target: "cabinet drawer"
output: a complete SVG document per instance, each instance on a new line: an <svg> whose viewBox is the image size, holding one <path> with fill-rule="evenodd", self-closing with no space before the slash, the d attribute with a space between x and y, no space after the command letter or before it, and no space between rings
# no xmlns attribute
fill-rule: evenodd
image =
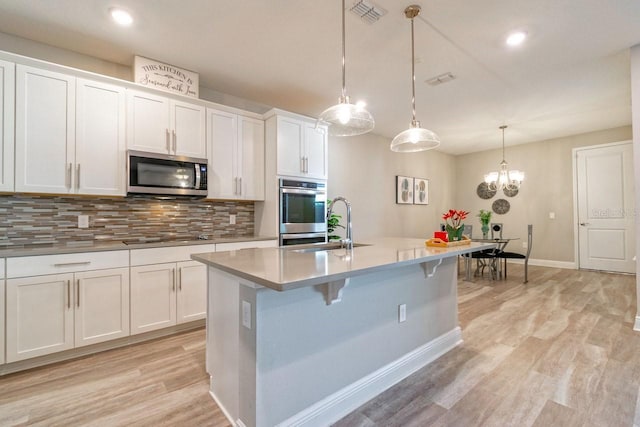
<svg viewBox="0 0 640 427"><path fill-rule="evenodd" d="M191 260L191 254L210 252L215 252L216 244L205 244L201 245L179 246L143 249L131 249L131 266L147 265L181 261L186 261Z"/></svg>
<svg viewBox="0 0 640 427"><path fill-rule="evenodd" d="M263 240L261 241L233 242L231 243L221 243L216 245L216 250L217 252L237 250L249 248L257 248L276 247L278 242L277 240Z"/></svg>
<svg viewBox="0 0 640 427"><path fill-rule="evenodd" d="M125 250L121 251L113 251L52 255L32 256L9 258L7 260L7 278L12 278L64 273L124 267L129 267L129 251Z"/></svg>

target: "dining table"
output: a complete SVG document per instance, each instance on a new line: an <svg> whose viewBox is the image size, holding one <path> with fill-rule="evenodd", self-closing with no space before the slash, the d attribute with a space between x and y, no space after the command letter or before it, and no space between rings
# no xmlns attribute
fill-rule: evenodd
<svg viewBox="0 0 640 427"><path fill-rule="evenodd" d="M480 275L484 268L489 267L490 277L502 278L502 272L500 260L497 256L493 258L476 258L477 264L476 269L474 273L474 277ZM519 237L511 238L500 237L498 238L477 238L471 237L471 240L475 242L486 243L496 243L496 248L489 250L494 255L504 251L509 242L515 240L519 240ZM465 254L465 281L471 281L471 263L472 259L471 254Z"/></svg>

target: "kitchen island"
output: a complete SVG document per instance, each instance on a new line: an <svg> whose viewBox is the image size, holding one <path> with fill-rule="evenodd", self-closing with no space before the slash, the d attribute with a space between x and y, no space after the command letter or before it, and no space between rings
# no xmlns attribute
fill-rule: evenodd
<svg viewBox="0 0 640 427"><path fill-rule="evenodd" d="M210 392L232 424L242 426L305 425L313 426L328 425L462 342L457 316L457 264L459 255L490 248L495 245L478 243L450 248L426 248L422 239L384 238L351 249L318 250L312 247L263 248L192 255L193 259L208 264L208 293L206 366L211 379Z"/></svg>

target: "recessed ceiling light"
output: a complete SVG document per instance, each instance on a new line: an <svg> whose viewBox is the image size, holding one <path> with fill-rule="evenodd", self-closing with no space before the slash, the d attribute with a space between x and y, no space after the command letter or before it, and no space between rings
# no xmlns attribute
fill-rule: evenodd
<svg viewBox="0 0 640 427"><path fill-rule="evenodd" d="M116 8L111 8L110 11L111 16L115 22L119 25L124 26L129 26L133 23L133 19L130 13L122 9Z"/></svg>
<svg viewBox="0 0 640 427"><path fill-rule="evenodd" d="M520 31L512 33L507 37L506 41L507 45L512 46L517 46L523 43L527 36L528 35L524 32Z"/></svg>

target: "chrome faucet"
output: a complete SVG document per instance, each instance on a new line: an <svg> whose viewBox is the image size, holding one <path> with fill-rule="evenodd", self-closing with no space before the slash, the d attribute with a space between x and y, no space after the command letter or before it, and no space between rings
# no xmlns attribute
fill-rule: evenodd
<svg viewBox="0 0 640 427"><path fill-rule="evenodd" d="M340 201L344 202L346 206L347 210L347 219L346 234L346 238L341 240L340 242L342 246L349 250L353 249L352 229L351 216L351 205L349 201L342 196L338 196L331 201L327 213L327 221L331 216L332 212L335 202Z"/></svg>

